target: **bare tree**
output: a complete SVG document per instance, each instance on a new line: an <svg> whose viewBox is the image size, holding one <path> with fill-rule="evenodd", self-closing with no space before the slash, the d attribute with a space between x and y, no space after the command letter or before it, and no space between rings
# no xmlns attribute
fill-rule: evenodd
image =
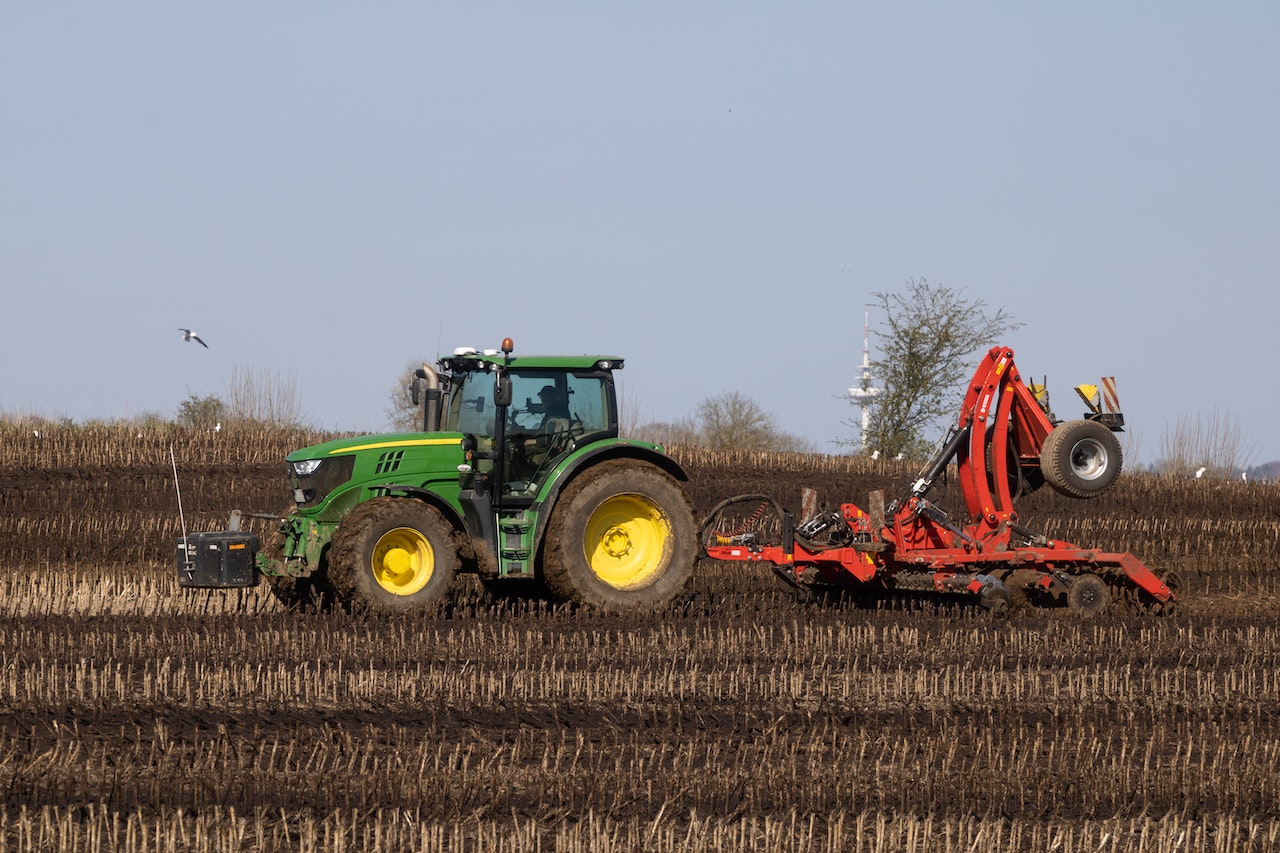
<svg viewBox="0 0 1280 853"><path fill-rule="evenodd" d="M225 418L230 423L245 423L271 425L286 428L303 427L303 413L295 376L283 377L277 373L264 368L248 369L234 364L223 401Z"/></svg>
<svg viewBox="0 0 1280 853"><path fill-rule="evenodd" d="M1181 415L1171 429L1167 428L1160 438L1159 455L1154 466L1157 473L1173 476L1205 476L1223 478L1228 477L1237 478L1252 462L1257 453L1256 442L1243 432L1238 417L1224 412L1215 411L1206 416L1198 411L1195 415Z"/></svg>
<svg viewBox="0 0 1280 853"><path fill-rule="evenodd" d="M622 436L667 446L678 445L694 446L701 444L697 423L690 418L686 417L673 422L654 421L632 426L620 432Z"/></svg>
<svg viewBox="0 0 1280 853"><path fill-rule="evenodd" d="M719 449L766 449L774 429L773 419L765 413L755 401L737 392L727 392L700 400L696 410L696 418L700 428L701 443L708 447Z"/></svg>
<svg viewBox="0 0 1280 853"><path fill-rule="evenodd" d="M413 403L408 390L414 379L414 372L422 366L422 362L413 362L408 364L393 388L389 391L387 405L384 412L393 431L409 432L422 430L423 425L423 411L421 406Z"/></svg>
<svg viewBox="0 0 1280 853"><path fill-rule="evenodd" d="M727 392L716 396L705 398L698 404L695 416L698 427L698 444L717 449L768 450L788 452L812 452L812 445L804 439L781 432L777 427L774 417L763 410L756 401L738 392Z"/></svg>
<svg viewBox="0 0 1280 853"><path fill-rule="evenodd" d="M226 405L223 400L215 395L207 395L202 397L191 393L188 398L180 404L175 422L183 426L206 431L218 428L223 420L231 421L226 412Z"/></svg>
<svg viewBox="0 0 1280 853"><path fill-rule="evenodd" d="M696 445L700 443L697 423L691 417L685 417L673 422L659 421L642 422L640 418L642 406L621 378L617 376L617 386L619 414L619 432L621 436L668 446L677 445Z"/></svg>
<svg viewBox="0 0 1280 853"><path fill-rule="evenodd" d="M901 292L879 292L874 294L881 318L880 326L874 333L879 343L879 358L871 361L873 374L883 383L882 391L870 399L870 427L865 447L884 456L928 457L938 438L929 434L955 415L959 404L959 392L973 367L975 354L998 343L1002 335L1021 326L1003 308L990 313L985 300L966 298L965 290L930 284L924 278L908 280Z"/></svg>

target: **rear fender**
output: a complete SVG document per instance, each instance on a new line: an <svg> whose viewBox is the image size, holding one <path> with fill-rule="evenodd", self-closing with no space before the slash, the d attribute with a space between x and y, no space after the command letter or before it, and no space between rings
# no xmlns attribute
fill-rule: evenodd
<svg viewBox="0 0 1280 853"><path fill-rule="evenodd" d="M543 537L550 520L551 511L564 488L577 477L603 461L618 459L632 459L647 462L662 470L683 485L689 481L688 475L678 462L647 444L630 442L624 439L601 446L588 447L569 455L554 468L551 475L545 481L532 507L536 514L536 523L533 542L535 551L540 550Z"/></svg>

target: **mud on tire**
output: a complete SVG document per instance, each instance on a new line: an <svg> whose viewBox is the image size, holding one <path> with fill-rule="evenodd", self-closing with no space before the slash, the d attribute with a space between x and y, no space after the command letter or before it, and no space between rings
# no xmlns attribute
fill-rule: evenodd
<svg viewBox="0 0 1280 853"><path fill-rule="evenodd" d="M453 537L453 528L438 510L416 499L384 497L369 500L356 506L341 520L330 550L328 576L336 594L349 609L358 612L397 614L423 612L433 609L447 594L460 563Z"/></svg>
<svg viewBox="0 0 1280 853"><path fill-rule="evenodd" d="M692 573L697 551L696 528L690 500L677 481L653 465L633 460L611 460L599 464L573 481L560 496L551 519L544 548L543 579L556 597L610 611L657 609L684 591Z"/></svg>

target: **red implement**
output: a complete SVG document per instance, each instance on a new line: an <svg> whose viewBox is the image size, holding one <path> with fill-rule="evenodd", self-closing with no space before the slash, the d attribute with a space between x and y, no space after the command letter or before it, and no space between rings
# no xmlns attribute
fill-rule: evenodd
<svg viewBox="0 0 1280 853"><path fill-rule="evenodd" d="M958 421L907 497L883 509L881 496L873 493L870 513L851 503L801 519L799 525L772 500L759 495L732 498L717 507L702 528L705 554L713 559L769 563L793 584L802 582L811 568L823 582L853 585L879 583L885 587L976 594L993 610L1006 610L1012 597L1005 581L1018 569L1033 572L1032 588L1065 590L1068 605L1086 615L1106 607L1112 590L1157 612L1171 613L1180 581L1170 573L1161 578L1128 553L1105 552L1045 537L1019 525L1013 497L1045 483L1069 497L1090 498L1111 486L1121 470L1121 451L1114 433L1122 428L1123 418L1109 401L1106 413L1096 408L1081 420L1055 421L1040 388L1040 396L1022 381L1009 347L994 347L986 354L966 392ZM967 512L966 519L955 520L925 498L930 488L954 460ZM760 501L754 514L743 507Z"/></svg>

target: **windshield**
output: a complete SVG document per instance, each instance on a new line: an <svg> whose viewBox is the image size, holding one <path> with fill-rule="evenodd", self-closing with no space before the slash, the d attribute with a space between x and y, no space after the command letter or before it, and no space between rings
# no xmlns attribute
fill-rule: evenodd
<svg viewBox="0 0 1280 853"><path fill-rule="evenodd" d="M454 431L492 437L494 432L492 395L493 375L481 373L467 373L457 378L450 392L449 409L445 426L446 431Z"/></svg>
<svg viewBox="0 0 1280 853"><path fill-rule="evenodd" d="M577 375L564 371L514 370L510 372L512 387L512 404L508 412L508 432L543 432L554 419L566 419L577 434L609 430L611 409L608 392L611 387L606 375L594 372ZM450 407L446 426L448 430L490 437L495 434L493 394L494 375L490 373L466 373L456 379L450 395Z"/></svg>
<svg viewBox="0 0 1280 853"><path fill-rule="evenodd" d="M447 428L476 436L476 471L487 474L494 470L494 460L501 459L501 482L491 484L495 494L523 500L531 499L561 459L568 455L585 436L617 435L616 410L610 372L592 370L575 373L562 369L511 368L508 374L511 384L511 403L504 410L506 418L503 447L495 447L496 433L495 414L500 410L493 404L494 373L469 372L454 378Z"/></svg>

